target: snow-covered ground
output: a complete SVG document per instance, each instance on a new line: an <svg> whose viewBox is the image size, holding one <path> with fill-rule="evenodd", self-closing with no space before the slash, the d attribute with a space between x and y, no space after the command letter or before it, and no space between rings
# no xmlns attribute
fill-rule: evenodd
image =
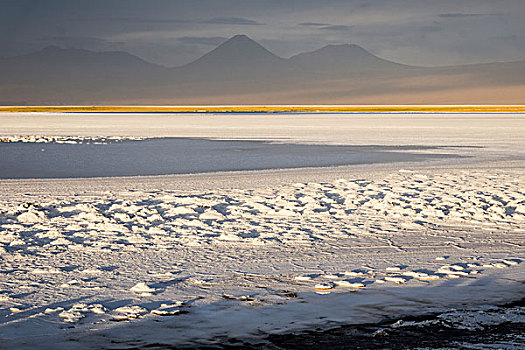
<svg viewBox="0 0 525 350"><path fill-rule="evenodd" d="M264 139L309 143L482 146L456 151L472 158L375 165L148 177L69 179L0 180L0 337L5 347L92 348L121 348L154 344L208 344L233 338L256 341L267 334L330 327L340 324L378 322L385 318L461 307L500 304L522 298L525 292L525 198L524 183L525 115L509 115L379 116L341 115L305 116L237 116L237 138ZM149 116L116 116L96 116L99 124L84 132L94 116L25 116L1 115L0 135L78 135L93 136L116 135L115 123L121 123L121 136L148 137L168 136L233 138L229 120L222 130L213 128L216 116L162 116L164 124L147 123ZM282 124L285 133L271 123Z"/></svg>

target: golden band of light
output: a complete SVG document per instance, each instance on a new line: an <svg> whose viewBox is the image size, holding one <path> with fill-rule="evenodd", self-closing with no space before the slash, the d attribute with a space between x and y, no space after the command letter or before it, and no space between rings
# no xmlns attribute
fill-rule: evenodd
<svg viewBox="0 0 525 350"><path fill-rule="evenodd" d="M185 113L242 112L268 112L327 113L377 113L400 112L412 112L457 113L461 112L468 113L496 113L500 112L505 113L516 113L525 112L525 105L290 105L245 105L241 106L0 106L0 112L90 112L97 112L101 113L108 112L136 113L159 112L174 113L181 112Z"/></svg>

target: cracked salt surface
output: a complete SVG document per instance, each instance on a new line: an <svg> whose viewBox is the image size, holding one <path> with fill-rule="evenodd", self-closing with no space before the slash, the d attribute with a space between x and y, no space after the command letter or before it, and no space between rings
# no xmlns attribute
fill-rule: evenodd
<svg viewBox="0 0 525 350"><path fill-rule="evenodd" d="M87 329L127 342L111 321L125 322L136 328L159 317L165 320L175 317L180 326L197 323L202 329L169 335L174 343L210 338L225 332L231 336L246 336L257 327L264 333L356 320L356 314L363 320L378 320L393 313L435 309L453 303L466 302L454 294L471 293L468 302L512 297L524 290L510 281L522 278L524 251L525 195L521 186L524 176L520 168L499 170L443 170L425 174L403 171L394 172L377 179L344 179L323 183L301 183L256 189L193 191L163 189L141 190L106 189L85 195L77 193L49 193L43 196L29 195L10 189L17 182L5 182L0 207L0 249L3 265L0 277L4 334L12 334L5 341L19 345L15 337L36 322L45 322L42 330L60 338L62 324L70 324L80 331ZM234 333L229 326L255 312L258 323L248 322ZM134 328L133 334L145 344L153 339ZM316 299L337 296L330 305ZM278 320L271 319L276 307L280 310ZM370 302L382 312L370 312ZM258 324L269 318L265 326ZM232 310L228 314L217 310ZM37 336L48 338L37 331Z"/></svg>

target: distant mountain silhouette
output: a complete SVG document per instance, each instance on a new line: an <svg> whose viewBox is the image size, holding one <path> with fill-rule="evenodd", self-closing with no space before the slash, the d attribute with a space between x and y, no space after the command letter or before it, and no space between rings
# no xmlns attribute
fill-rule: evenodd
<svg viewBox="0 0 525 350"><path fill-rule="evenodd" d="M120 96L125 97L128 93L130 85L141 84L151 85L161 81L170 70L164 67L152 64L125 52L95 52L78 49L64 49L54 46L49 46L38 52L0 61L0 103L17 103L22 102L30 104L37 103L52 104L56 103L65 104L97 103L99 99L114 96Z"/></svg>
<svg viewBox="0 0 525 350"><path fill-rule="evenodd" d="M5 73L16 77L26 75L29 73L46 77L58 73L65 73L72 74L76 76L105 77L124 75L134 72L133 75L142 73L151 74L157 71L165 70L167 68L149 63L137 57L125 52L95 52L79 49L64 49L54 46L49 46L38 52L27 55L4 60L0 66L0 69L4 68ZM6 65L11 70L5 70Z"/></svg>
<svg viewBox="0 0 525 350"><path fill-rule="evenodd" d="M352 73L363 72L369 70L394 70L406 68L407 66L385 60L375 56L358 45L345 44L343 45L329 45L317 50L310 52L302 53L294 56L289 59L292 64L300 67L304 70L317 71L325 73L330 72L347 74Z"/></svg>
<svg viewBox="0 0 525 350"><path fill-rule="evenodd" d="M262 46L245 35L237 35L223 43L213 50L195 61L180 68L179 71L193 78L200 77L206 79L212 78L227 79L240 79L242 80L263 74L267 74L273 71L282 69L282 66L286 64L286 60L275 55Z"/></svg>
<svg viewBox="0 0 525 350"><path fill-rule="evenodd" d="M329 45L314 51L299 54L288 59L279 57L245 35L236 35L192 63L176 68L169 68L149 63L126 52L95 52L78 49L64 49L52 46L31 54L0 60L0 104L212 104L305 104L360 103L385 104L466 103L471 104L510 103L525 103L525 61L430 68L408 66L379 58L357 45Z"/></svg>

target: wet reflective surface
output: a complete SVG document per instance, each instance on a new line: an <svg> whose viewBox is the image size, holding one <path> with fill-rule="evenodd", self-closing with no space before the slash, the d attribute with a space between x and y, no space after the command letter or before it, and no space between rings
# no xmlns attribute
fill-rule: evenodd
<svg viewBox="0 0 525 350"><path fill-rule="evenodd" d="M373 145L355 146L310 145L298 144L281 144L258 141L229 141L187 138L156 138L158 139L130 140L104 144L86 143L78 144L56 143L0 143L0 178L43 178L120 176L182 174L207 172L331 166L358 164L386 163L406 161L421 161L430 159L458 157L454 155L441 153L439 147L419 146L377 146ZM416 153L421 150L430 151L425 153Z"/></svg>
<svg viewBox="0 0 525 350"><path fill-rule="evenodd" d="M452 310L442 313L418 317L409 317L377 324L346 326L323 332L312 331L297 335L272 335L267 338L267 343L253 346L250 348L259 349L419 349L525 349L525 298L514 303L497 307L487 307L475 310Z"/></svg>

